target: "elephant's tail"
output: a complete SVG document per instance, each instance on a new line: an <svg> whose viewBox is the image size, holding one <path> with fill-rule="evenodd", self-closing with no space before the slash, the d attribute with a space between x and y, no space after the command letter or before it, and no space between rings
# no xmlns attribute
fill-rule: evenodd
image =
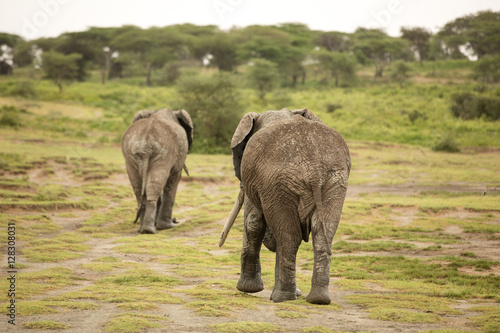
<svg viewBox="0 0 500 333"><path fill-rule="evenodd" d="M146 191L147 175L149 164L149 160L147 157L144 161L143 168L142 186L141 193L140 202L136 217L134 224L137 223L137 222L141 215L145 207L145 205L143 201L145 197Z"/></svg>
<svg viewBox="0 0 500 333"><path fill-rule="evenodd" d="M316 213L322 227L328 254L330 257L332 254L330 246L328 246L329 243L327 233L324 217L324 215L322 201L321 187L316 185L313 189L313 196L316 207Z"/></svg>

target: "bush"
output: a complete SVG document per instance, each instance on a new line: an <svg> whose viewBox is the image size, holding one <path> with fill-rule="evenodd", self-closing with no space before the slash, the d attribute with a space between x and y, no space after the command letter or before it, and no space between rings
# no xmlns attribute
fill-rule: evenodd
<svg viewBox="0 0 500 333"><path fill-rule="evenodd" d="M427 116L423 113L422 113L417 110L413 110L413 111L408 113L408 118L413 125L418 119L426 120L427 118Z"/></svg>
<svg viewBox="0 0 500 333"><path fill-rule="evenodd" d="M336 110L342 108L342 105L339 104L329 103L326 106L326 112L331 113L332 113Z"/></svg>
<svg viewBox="0 0 500 333"><path fill-rule="evenodd" d="M23 97L28 99L32 99L37 98L37 93L34 87L34 86L33 82L29 81L17 81L10 90L9 95L14 96L18 96Z"/></svg>
<svg viewBox="0 0 500 333"><path fill-rule="evenodd" d="M177 89L182 101L181 107L189 112L193 121L195 134L195 139L193 145L193 152L213 153L228 152L233 132L245 110L241 101L241 96L236 87L232 74L220 72L210 76L203 76L197 75L183 76L178 80Z"/></svg>
<svg viewBox="0 0 500 333"><path fill-rule="evenodd" d="M23 109L19 109L15 106L11 105L4 105L0 107L0 127L11 127L16 129L23 125L22 124L20 114L22 112L27 112Z"/></svg>
<svg viewBox="0 0 500 333"><path fill-rule="evenodd" d="M473 69L475 78L485 83L493 83L500 82L500 55L496 56L486 55L481 59L476 62Z"/></svg>
<svg viewBox="0 0 500 333"><path fill-rule="evenodd" d="M477 95L467 92L453 95L452 99L454 103L451 108L453 116L466 120L479 118L483 116L488 119L493 120L498 120L500 117L500 97L494 96Z"/></svg>
<svg viewBox="0 0 500 333"><path fill-rule="evenodd" d="M432 148L433 151L437 151L455 153L460 152L460 149L455 141L453 135L449 134L445 136L438 142Z"/></svg>

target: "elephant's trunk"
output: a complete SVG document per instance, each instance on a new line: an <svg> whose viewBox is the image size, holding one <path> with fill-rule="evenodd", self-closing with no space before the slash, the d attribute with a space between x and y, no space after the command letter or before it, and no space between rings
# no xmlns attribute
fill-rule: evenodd
<svg viewBox="0 0 500 333"><path fill-rule="evenodd" d="M232 209L228 218L225 224L222 232L220 236L219 245L219 247L222 247L233 224L239 212L240 211L244 201L244 192L242 188L241 188L237 198Z"/></svg>

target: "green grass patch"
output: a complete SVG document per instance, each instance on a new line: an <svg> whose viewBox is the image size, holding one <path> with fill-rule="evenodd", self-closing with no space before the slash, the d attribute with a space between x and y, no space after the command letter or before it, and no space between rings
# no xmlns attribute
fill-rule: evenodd
<svg viewBox="0 0 500 333"><path fill-rule="evenodd" d="M444 320L438 315L433 313L429 313L417 312L404 309L394 308L387 308L382 306L380 307L376 307L369 310L370 314L369 315L370 318L379 320L400 322L405 323L438 323Z"/></svg>
<svg viewBox="0 0 500 333"><path fill-rule="evenodd" d="M281 331L280 327L274 324L261 322L241 321L243 322L231 322L220 324L215 324L211 326L213 331L219 333L240 333L277 332Z"/></svg>
<svg viewBox="0 0 500 333"><path fill-rule="evenodd" d="M142 302L126 302L128 303L123 303L117 304L117 307L127 310L132 311L143 311L159 309L157 308L159 307L152 303Z"/></svg>
<svg viewBox="0 0 500 333"><path fill-rule="evenodd" d="M365 306L369 308L384 308L391 309L395 308L402 309L410 309L418 311L428 311L442 315L447 314L458 315L464 313L451 307L454 302L445 298L420 295L396 294L366 294L364 295L353 295L347 296L349 302Z"/></svg>
<svg viewBox="0 0 500 333"><path fill-rule="evenodd" d="M39 301L23 301L18 303L16 307L16 314L22 316L27 316L47 314L59 313L61 312L60 308L72 310L94 310L100 307L96 304L88 302L70 301L62 301L44 300ZM2 304L2 308L7 309L6 304ZM2 309L3 313L7 313L7 310L3 310Z"/></svg>
<svg viewBox="0 0 500 333"><path fill-rule="evenodd" d="M41 320L39 321L24 323L23 326L28 329L43 330L62 330L71 328L71 326L64 323L54 321L46 320Z"/></svg>
<svg viewBox="0 0 500 333"><path fill-rule="evenodd" d="M141 314L135 313L124 313L115 315L111 321L106 324L105 328L106 332L116 332L131 333L142 332L146 330L151 328L155 328L164 327L166 319L162 317L158 316Z"/></svg>
<svg viewBox="0 0 500 333"><path fill-rule="evenodd" d="M181 285L183 282L175 277L167 275L161 275L152 270L148 269L142 269L140 270L130 270L129 272L122 274L117 274L106 277L101 279L97 281L98 284L107 285L107 284L116 285L126 286L141 287L152 287L163 288Z"/></svg>
<svg viewBox="0 0 500 333"><path fill-rule="evenodd" d="M475 311L483 313L478 316L473 317L471 320L474 326L479 327L483 332L492 333L498 331L498 324L500 321L500 306L478 306L470 308L469 307L469 311Z"/></svg>
<svg viewBox="0 0 500 333"><path fill-rule="evenodd" d="M31 241L28 248L23 250L23 254L33 262L58 262L82 257L90 247L82 243L88 239L84 236L76 233L62 233L53 238L47 239L39 239Z"/></svg>
<svg viewBox="0 0 500 333"><path fill-rule="evenodd" d="M25 300L32 296L43 294L47 292L59 289L67 286L74 285L79 278L73 275L73 273L70 269L62 267L55 267L32 272L18 272L16 283L16 299ZM10 283L7 279L0 279L0 287L8 291ZM7 293L0 294L0 301L7 301Z"/></svg>
<svg viewBox="0 0 500 333"><path fill-rule="evenodd" d="M478 260L459 257L449 257L435 258L426 260L406 258L402 256L342 256L340 257L333 257L330 267L331 276L351 280L372 281L388 288L393 288L408 292L425 295L455 298L487 298L496 297L500 282L500 277L492 275L479 276L466 274L459 271L459 267L475 267L479 269L486 269L497 262ZM313 262L302 264L303 268L312 270Z"/></svg>
<svg viewBox="0 0 500 333"><path fill-rule="evenodd" d="M412 250L418 248L412 244L404 243L399 243L392 241L377 241L362 243L358 243L343 241L339 241L332 244L332 250L336 250L342 252L346 252L365 251L370 252L387 251L391 251Z"/></svg>

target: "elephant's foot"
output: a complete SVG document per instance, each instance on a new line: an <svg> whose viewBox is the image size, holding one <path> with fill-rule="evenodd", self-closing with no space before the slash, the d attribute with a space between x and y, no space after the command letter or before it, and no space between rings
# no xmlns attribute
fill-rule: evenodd
<svg viewBox="0 0 500 333"><path fill-rule="evenodd" d="M276 283L271 294L270 299L270 300L274 300L273 299L275 292L278 292L278 287ZM295 294L297 298L302 295L302 293L298 287L296 287ZM279 293L275 294L278 295L278 294ZM277 295L276 297L278 297Z"/></svg>
<svg viewBox="0 0 500 333"><path fill-rule="evenodd" d="M327 305L331 303L331 298L328 292L328 288L326 287L315 287L313 286L311 290L311 291L306 298L306 301L310 303L315 304Z"/></svg>
<svg viewBox="0 0 500 333"><path fill-rule="evenodd" d="M295 291L285 291L276 289L273 292L270 299L274 302L282 302L292 300L296 300L298 295L299 297L301 294L300 290L297 287Z"/></svg>
<svg viewBox="0 0 500 333"><path fill-rule="evenodd" d="M263 281L259 273L259 275L258 275L254 277L250 277L242 275L241 276L237 284L237 289L240 291L249 293L253 293L263 291L264 287Z"/></svg>
<svg viewBox="0 0 500 333"><path fill-rule="evenodd" d="M176 226L176 224L175 219L167 221L159 220L156 225L156 229L159 230L163 230L172 228Z"/></svg>
<svg viewBox="0 0 500 333"><path fill-rule="evenodd" d="M156 229L155 227L151 225L146 225L148 226L145 226L141 229L138 231L142 234L156 234Z"/></svg>

